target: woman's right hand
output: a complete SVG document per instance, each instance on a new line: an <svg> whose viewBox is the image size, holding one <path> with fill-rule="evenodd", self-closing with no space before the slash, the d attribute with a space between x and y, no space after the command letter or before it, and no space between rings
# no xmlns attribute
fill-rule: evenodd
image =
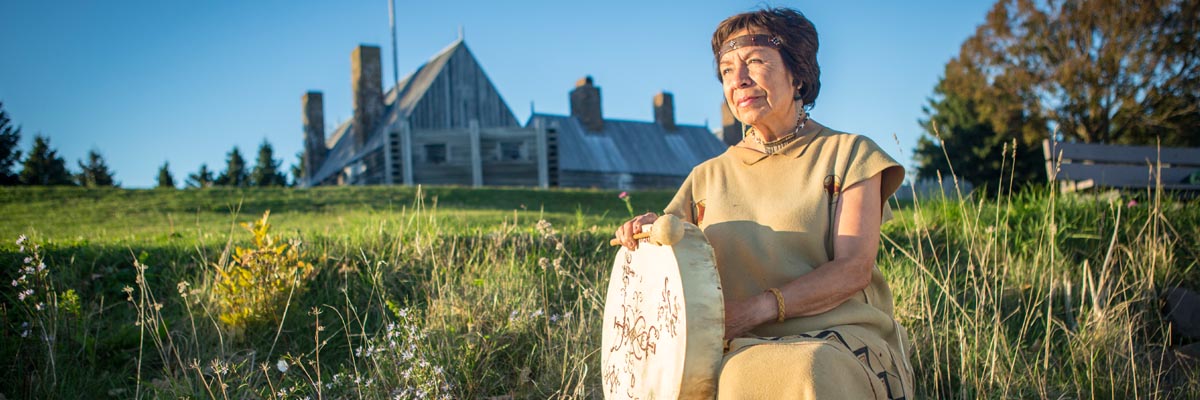
<svg viewBox="0 0 1200 400"><path fill-rule="evenodd" d="M651 224L658 219L658 215L652 212L649 212L645 214L637 216L621 225L615 232L615 238L625 247L630 250L636 250L638 246L638 240L634 239L634 235L641 232L642 225Z"/></svg>

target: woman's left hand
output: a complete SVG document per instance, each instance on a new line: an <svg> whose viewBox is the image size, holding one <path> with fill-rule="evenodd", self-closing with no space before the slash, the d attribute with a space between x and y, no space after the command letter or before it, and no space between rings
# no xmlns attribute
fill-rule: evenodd
<svg viewBox="0 0 1200 400"><path fill-rule="evenodd" d="M748 298L730 302L726 302L724 311L725 321L725 332L724 339L729 340L739 337L761 324L775 320L778 314L776 300L772 294L764 292L764 293Z"/></svg>

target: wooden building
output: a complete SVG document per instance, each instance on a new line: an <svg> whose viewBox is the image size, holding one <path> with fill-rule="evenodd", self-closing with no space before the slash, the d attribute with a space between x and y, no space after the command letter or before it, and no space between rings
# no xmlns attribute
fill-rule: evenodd
<svg viewBox="0 0 1200 400"><path fill-rule="evenodd" d="M308 92L302 99L304 113L306 182L309 186L356 184L427 184L547 186L545 138L533 129L522 128L461 38L443 50L384 94L381 89L381 65L379 47L359 46L352 54L353 118L341 124L329 137L325 139L321 92Z"/></svg>
<svg viewBox="0 0 1200 400"><path fill-rule="evenodd" d="M533 113L526 126L545 132L558 145L550 161L550 185L565 187L591 187L625 189L660 188L677 188L696 165L725 151L728 147L704 126L676 124L674 116L673 95L667 92L658 93L653 99L654 121L639 121L604 119L601 107L600 88L596 86L590 76L579 80L570 95L571 116Z"/></svg>
<svg viewBox="0 0 1200 400"><path fill-rule="evenodd" d="M675 125L672 95L664 92L654 97L655 122L604 120L600 107L600 93L590 77L581 79L571 93L571 116L534 113L522 128L461 38L439 53L384 94L379 47L359 46L352 54L353 118L339 125L327 139L324 130L322 93L309 92L303 96L305 151L305 185L420 184L589 187L628 189L677 187L695 165L724 151L727 146L703 126Z"/></svg>

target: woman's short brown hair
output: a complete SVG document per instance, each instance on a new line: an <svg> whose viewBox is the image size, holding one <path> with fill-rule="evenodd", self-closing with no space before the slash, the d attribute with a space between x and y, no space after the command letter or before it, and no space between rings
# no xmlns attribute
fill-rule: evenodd
<svg viewBox="0 0 1200 400"><path fill-rule="evenodd" d="M768 34L779 38L781 42L779 51L786 66L795 80L794 84L801 85L800 96L806 108L812 109L820 90L820 70L816 56L818 48L818 36L814 26L801 12L788 8L768 8L762 10L734 15L721 22L717 27L712 38L712 50L716 59L722 45L730 39L732 34L745 29L756 28L766 30ZM722 81L718 67L717 80Z"/></svg>

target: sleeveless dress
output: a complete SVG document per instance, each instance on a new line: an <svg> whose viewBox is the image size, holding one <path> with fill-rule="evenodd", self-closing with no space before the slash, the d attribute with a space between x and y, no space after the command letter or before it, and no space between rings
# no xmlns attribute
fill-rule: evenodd
<svg viewBox="0 0 1200 400"><path fill-rule="evenodd" d="M726 152L695 167L664 211L700 226L714 249L725 299L741 299L760 294L769 288L779 287L834 259L833 220L842 189L882 173L881 195L884 221L891 217L886 201L899 187L904 175L903 168L868 137L824 129L795 140L771 155L740 147L730 147ZM744 337L732 339L725 354L718 387L719 398L812 398L895 399L912 398L912 372L908 361L906 332L893 318L892 292L876 266L866 289L826 313L760 325Z"/></svg>

